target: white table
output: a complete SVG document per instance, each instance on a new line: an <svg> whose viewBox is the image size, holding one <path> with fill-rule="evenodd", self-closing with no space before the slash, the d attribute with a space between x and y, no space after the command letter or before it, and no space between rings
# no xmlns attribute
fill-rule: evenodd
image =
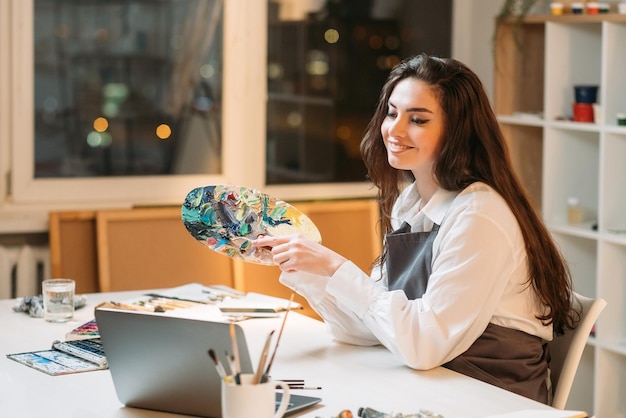
<svg viewBox="0 0 626 418"><path fill-rule="evenodd" d="M322 386L321 390L296 392L323 398L323 403L295 416L328 418L335 417L344 409L350 409L355 416L359 407L371 407L384 412L415 413L421 408L437 412L446 418L463 417L482 417L531 410L536 410L529 416L538 416L540 410L549 417L570 416L544 405L443 368L426 371L416 371L404 366L384 347L357 347L334 342L323 323L293 312L288 316L272 370L273 379L303 378L308 386ZM93 307L105 300L126 301L145 292L87 294L87 307L78 310L73 321L65 324L53 324L12 310L17 300L0 300L0 417L44 417L74 418L97 417L172 417L178 415L125 407L118 401L108 370L61 376L50 376L6 358L7 354L48 348L53 340L60 339L73 328L93 318ZM239 323L245 331L252 359L257 359L269 329L279 329L281 318L247 320Z"/></svg>

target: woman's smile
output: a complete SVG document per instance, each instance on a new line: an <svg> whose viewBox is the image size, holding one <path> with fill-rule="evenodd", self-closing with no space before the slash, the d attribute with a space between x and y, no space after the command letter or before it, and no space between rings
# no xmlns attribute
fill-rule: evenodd
<svg viewBox="0 0 626 418"><path fill-rule="evenodd" d="M413 147L401 144L396 142L390 141L389 141L387 145L388 151L391 153L396 153L394 154L406 152L405 151L413 149Z"/></svg>

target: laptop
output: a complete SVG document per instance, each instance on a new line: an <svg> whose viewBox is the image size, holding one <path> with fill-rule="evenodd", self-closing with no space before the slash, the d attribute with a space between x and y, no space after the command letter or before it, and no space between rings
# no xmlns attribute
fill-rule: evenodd
<svg viewBox="0 0 626 418"><path fill-rule="evenodd" d="M226 352L232 353L229 323L171 317L150 313L99 308L95 312L96 321L118 399L126 406L203 417L221 417L221 380L207 351L212 348L222 363L227 365ZM235 329L242 373L254 373L243 330L236 324ZM290 395L290 404L285 415L291 414L319 403L322 398L299 395ZM277 391L277 405L282 394Z"/></svg>

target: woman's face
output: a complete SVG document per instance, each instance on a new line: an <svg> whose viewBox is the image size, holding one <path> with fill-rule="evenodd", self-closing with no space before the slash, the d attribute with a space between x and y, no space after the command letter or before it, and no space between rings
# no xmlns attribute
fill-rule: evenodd
<svg viewBox="0 0 626 418"><path fill-rule="evenodd" d="M443 114L436 96L429 85L419 80L412 78L405 78L396 85L391 94L388 103L387 114L381 126L381 133L387 150L388 162L392 167L402 170L411 170L417 178L419 174L430 173L443 132Z"/></svg>

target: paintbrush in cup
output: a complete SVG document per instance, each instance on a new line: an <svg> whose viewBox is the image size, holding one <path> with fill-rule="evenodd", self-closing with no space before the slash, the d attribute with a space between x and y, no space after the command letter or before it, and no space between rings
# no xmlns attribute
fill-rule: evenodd
<svg viewBox="0 0 626 418"><path fill-rule="evenodd" d="M240 363L238 345L237 341L235 325L231 321L230 326L230 336L232 345L234 362L234 370L232 370L236 384L240 384L240 372L241 374Z"/></svg>
<svg viewBox="0 0 626 418"><path fill-rule="evenodd" d="M224 382L229 383L231 380L230 376L227 375L224 368L222 364L217 357L213 349L209 349L208 352L209 355L213 361L215 365L217 373Z"/></svg>
<svg viewBox="0 0 626 418"><path fill-rule="evenodd" d="M288 314L295 295L296 294L292 293L289 300L286 310L279 332L274 348L273 352L267 367L264 374L261 379L261 384L267 381L269 377L269 373L275 356L277 351L278 345L281 338Z"/></svg>
<svg viewBox="0 0 626 418"><path fill-rule="evenodd" d="M264 345L254 377L253 382L255 384L261 383L262 378L264 373L264 368L267 360L271 339L275 331L276 330L272 330L269 334Z"/></svg>

